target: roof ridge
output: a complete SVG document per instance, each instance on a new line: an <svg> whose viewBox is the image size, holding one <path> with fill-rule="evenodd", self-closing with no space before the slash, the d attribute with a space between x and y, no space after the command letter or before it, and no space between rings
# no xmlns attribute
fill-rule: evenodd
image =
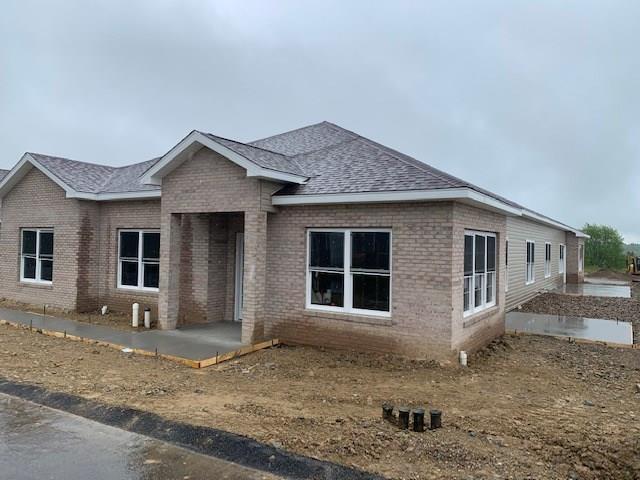
<svg viewBox="0 0 640 480"><path fill-rule="evenodd" d="M281 136L312 127L323 124L324 123L329 124L331 123L326 121L322 121L317 123L311 124L301 127L270 136L269 136L254 140L248 143L248 145L255 143L265 140L269 139L273 139ZM261 147L256 147L259 148Z"/></svg>
<svg viewBox="0 0 640 480"><path fill-rule="evenodd" d="M256 146L249 143L240 142L240 141L224 137L214 134L206 132L199 132L201 133L235 143L267 152L289 158L291 157L280 152L278 152L261 147Z"/></svg>

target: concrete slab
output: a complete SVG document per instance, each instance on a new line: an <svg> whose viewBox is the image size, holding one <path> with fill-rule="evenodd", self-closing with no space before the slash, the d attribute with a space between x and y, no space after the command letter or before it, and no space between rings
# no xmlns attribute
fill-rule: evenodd
<svg viewBox="0 0 640 480"><path fill-rule="evenodd" d="M511 331L553 336L558 336L626 345L633 345L633 332L632 323L613 320L587 318L519 312L508 312L506 316L506 330Z"/></svg>
<svg viewBox="0 0 640 480"><path fill-rule="evenodd" d="M220 322L174 330L148 330L137 332L129 332L103 326L78 322L66 319L15 310L0 308L0 319L39 329L43 329L98 341L119 345L133 349L155 352L157 347L158 354L169 355L197 361L206 359L237 350L246 345L241 342L241 322Z"/></svg>
<svg viewBox="0 0 640 480"><path fill-rule="evenodd" d="M553 293L557 293L569 295L582 296L617 297L618 298L631 298L631 287L628 285L598 284L584 283L582 284L566 284L554 290Z"/></svg>
<svg viewBox="0 0 640 480"><path fill-rule="evenodd" d="M619 285L626 286L630 285L630 281L612 279L596 277L585 277L584 280L585 283L603 285Z"/></svg>

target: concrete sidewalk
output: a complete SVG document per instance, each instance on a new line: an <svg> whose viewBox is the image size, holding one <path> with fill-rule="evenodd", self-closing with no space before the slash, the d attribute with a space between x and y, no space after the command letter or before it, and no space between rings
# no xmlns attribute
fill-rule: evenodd
<svg viewBox="0 0 640 480"><path fill-rule="evenodd" d="M621 298L631 298L631 289L629 285L584 283L580 284L565 284L551 291L555 293L578 296L614 297Z"/></svg>
<svg viewBox="0 0 640 480"><path fill-rule="evenodd" d="M195 361L200 361L238 350L247 346L241 342L241 322L220 322L173 330L145 330L138 332L129 332L103 326L90 324L51 316L15 310L0 308L0 319L11 323L39 329L97 341L152 353L157 351L158 355L167 355Z"/></svg>

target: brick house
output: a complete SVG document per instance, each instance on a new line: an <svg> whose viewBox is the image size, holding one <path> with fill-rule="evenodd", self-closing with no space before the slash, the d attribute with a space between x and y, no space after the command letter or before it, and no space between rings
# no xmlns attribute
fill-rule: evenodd
<svg viewBox="0 0 640 480"><path fill-rule="evenodd" d="M544 290L568 281L581 282L584 233L333 124L325 122L245 144L194 130L162 157L125 167L103 166L28 152L0 181L0 296L22 302L47 304L65 309L87 311L107 305L113 310L129 311L133 302L152 308L160 328L169 329L202 322L241 321L243 343L276 337L285 342L394 353L421 358L448 358L459 350L475 350L503 332L505 312Z"/></svg>

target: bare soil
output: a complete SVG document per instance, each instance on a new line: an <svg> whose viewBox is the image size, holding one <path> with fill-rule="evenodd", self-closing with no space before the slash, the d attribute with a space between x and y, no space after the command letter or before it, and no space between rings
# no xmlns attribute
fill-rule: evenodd
<svg viewBox="0 0 640 480"><path fill-rule="evenodd" d="M106 326L120 330L131 331L140 330L131 327L131 317L122 313L109 311L106 315L102 315L100 311L86 312L81 313L57 308L49 307L44 310L42 305L29 304L15 301L4 298L0 298L0 308L4 308L18 310L40 314L45 313L49 315L72 320L80 322ZM142 311L140 316L142 324Z"/></svg>
<svg viewBox="0 0 640 480"><path fill-rule="evenodd" d="M215 427L242 434L291 451L352 466L398 479L452 478L627 479L640 478L640 350L606 348L601 346L578 344L538 336L505 337L471 358L467 370L394 357L333 351L303 347L285 347L261 351L215 367L197 370L162 360L128 355L108 348L60 339L9 327L0 327L0 376L115 404L132 406L176 420ZM402 431L380 418L382 403L442 409L443 429L421 433Z"/></svg>

